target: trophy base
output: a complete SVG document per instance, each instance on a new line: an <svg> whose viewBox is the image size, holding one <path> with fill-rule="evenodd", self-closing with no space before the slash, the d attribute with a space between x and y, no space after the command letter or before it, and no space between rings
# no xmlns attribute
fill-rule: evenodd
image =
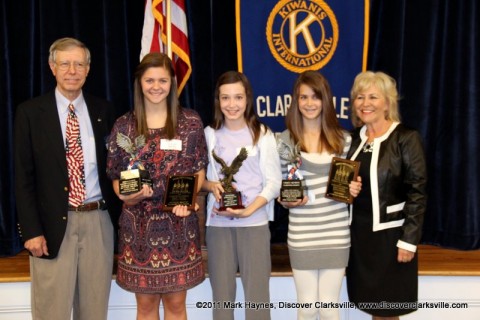
<svg viewBox="0 0 480 320"><path fill-rule="evenodd" d="M122 171L119 183L119 194L126 195L130 194L135 193L141 190L144 184L148 184L151 188L153 185L152 181L150 178L148 171L144 170L136 169L131 170Z"/></svg>
<svg viewBox="0 0 480 320"><path fill-rule="evenodd" d="M280 192L280 200L283 202L295 202L299 200L303 199L304 195L303 185L302 180L282 180L282 186Z"/></svg>
<svg viewBox="0 0 480 320"><path fill-rule="evenodd" d="M220 204L219 211L224 211L228 208L235 209L241 209L245 208L242 203L242 198L241 193L237 191L238 192L224 192L221 199Z"/></svg>

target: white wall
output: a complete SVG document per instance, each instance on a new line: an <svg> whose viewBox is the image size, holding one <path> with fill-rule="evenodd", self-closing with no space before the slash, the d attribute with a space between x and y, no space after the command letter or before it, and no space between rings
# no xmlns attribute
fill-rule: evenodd
<svg viewBox="0 0 480 320"><path fill-rule="evenodd" d="M421 309L407 316L401 317L401 319L412 320L427 320L431 319L440 320L480 320L480 277L432 276L421 276L419 280L419 301L433 303L468 303L468 309L453 309L441 308ZM0 283L0 320L30 320L30 282L19 282L17 283ZM272 320L291 320L296 318L296 309L278 308L279 302L296 302L294 283L292 277L273 277L270 282L271 302L278 306L271 311ZM113 281L109 307L109 320L127 320L135 319L135 302L134 295L119 288ZM187 297L188 315L190 319L206 320L211 319L211 309L196 308L197 303L207 303L211 301L211 292L208 279L200 285L190 290ZM370 316L360 311L352 309L341 309L341 320L371 320ZM243 293L239 279L237 279L237 302L243 302ZM341 301L348 301L344 282L341 294ZM238 320L244 319L243 309L237 309L235 313Z"/></svg>

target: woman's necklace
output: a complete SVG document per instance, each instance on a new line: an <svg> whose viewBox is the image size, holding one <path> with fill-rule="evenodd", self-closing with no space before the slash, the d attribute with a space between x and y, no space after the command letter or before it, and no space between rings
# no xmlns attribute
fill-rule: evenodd
<svg viewBox="0 0 480 320"><path fill-rule="evenodd" d="M365 133L369 138L368 139L374 139L376 138L381 136L387 132L390 127L392 123L392 121L386 121L380 128L380 130L376 130L376 134L375 132L371 132L368 128ZM370 142L367 141L363 147L363 152L365 153L369 152L372 153L373 151L374 144L374 140ZM368 133L370 132L371 134Z"/></svg>
<svg viewBox="0 0 480 320"><path fill-rule="evenodd" d="M363 151L364 153L369 152L373 152L374 141L370 141L372 142L366 142L363 147Z"/></svg>

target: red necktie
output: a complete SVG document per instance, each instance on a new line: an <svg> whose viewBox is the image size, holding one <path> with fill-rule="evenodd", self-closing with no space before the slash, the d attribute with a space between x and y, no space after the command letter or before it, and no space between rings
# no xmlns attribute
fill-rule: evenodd
<svg viewBox="0 0 480 320"><path fill-rule="evenodd" d="M69 182L69 204L76 207L82 204L86 196L85 186L84 163L83 153L81 143L79 124L74 110L74 106L70 103L69 108L69 114L67 115L66 134L66 153Z"/></svg>

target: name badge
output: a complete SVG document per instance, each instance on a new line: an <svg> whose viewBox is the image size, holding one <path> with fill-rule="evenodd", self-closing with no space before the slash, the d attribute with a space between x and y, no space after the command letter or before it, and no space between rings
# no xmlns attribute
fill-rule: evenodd
<svg viewBox="0 0 480 320"><path fill-rule="evenodd" d="M170 140L166 139L161 139L160 149L163 150L172 150L181 151L182 149L182 141L178 139L174 139Z"/></svg>

